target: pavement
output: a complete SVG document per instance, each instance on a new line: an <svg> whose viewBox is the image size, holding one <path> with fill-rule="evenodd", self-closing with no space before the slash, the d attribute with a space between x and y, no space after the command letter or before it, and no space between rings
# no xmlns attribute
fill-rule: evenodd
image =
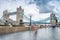
<svg viewBox="0 0 60 40"><path fill-rule="evenodd" d="M14 33L2 35L0 35L0 40L60 40L60 28L58 27L54 28L45 28L39 29L38 28L37 33L34 31L27 31Z"/></svg>

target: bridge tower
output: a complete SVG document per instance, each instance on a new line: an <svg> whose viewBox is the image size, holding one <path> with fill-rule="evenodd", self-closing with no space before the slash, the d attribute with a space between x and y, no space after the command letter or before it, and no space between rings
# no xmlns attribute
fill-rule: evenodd
<svg viewBox="0 0 60 40"><path fill-rule="evenodd" d="M57 22L57 19L54 13L53 13L49 16L51 17L50 22L52 26L56 26Z"/></svg>
<svg viewBox="0 0 60 40"><path fill-rule="evenodd" d="M17 7L16 18L17 22L20 23L20 21L24 21L23 20L24 11L21 6L18 8Z"/></svg>
<svg viewBox="0 0 60 40"><path fill-rule="evenodd" d="M4 11L3 12L3 19L5 22L9 20L9 15L7 10L6 10Z"/></svg>

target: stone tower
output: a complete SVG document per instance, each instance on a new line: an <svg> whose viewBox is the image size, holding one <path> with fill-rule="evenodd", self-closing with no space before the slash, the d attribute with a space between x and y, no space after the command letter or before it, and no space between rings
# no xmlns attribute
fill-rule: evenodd
<svg viewBox="0 0 60 40"><path fill-rule="evenodd" d="M54 13L53 13L49 16L51 17L50 22L52 26L55 26L56 24L56 17Z"/></svg>
<svg viewBox="0 0 60 40"><path fill-rule="evenodd" d="M8 21L9 19L8 11L6 10L4 11L3 12L3 19L4 21Z"/></svg>
<svg viewBox="0 0 60 40"><path fill-rule="evenodd" d="M17 22L20 22L20 20L24 21L23 20L24 11L21 6L18 8L17 7L16 18Z"/></svg>

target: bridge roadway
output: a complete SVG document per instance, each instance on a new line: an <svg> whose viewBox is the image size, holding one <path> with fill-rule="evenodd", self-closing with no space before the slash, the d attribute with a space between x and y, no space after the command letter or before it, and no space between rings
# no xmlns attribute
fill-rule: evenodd
<svg viewBox="0 0 60 40"><path fill-rule="evenodd" d="M0 35L0 40L60 40L60 28L58 27L54 28L47 28L39 29L36 34L34 31L27 31L15 33L8 34L4 35Z"/></svg>

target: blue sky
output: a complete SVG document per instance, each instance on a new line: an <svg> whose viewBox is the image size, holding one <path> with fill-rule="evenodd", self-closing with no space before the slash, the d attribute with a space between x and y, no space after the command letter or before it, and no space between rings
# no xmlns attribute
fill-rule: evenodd
<svg viewBox="0 0 60 40"><path fill-rule="evenodd" d="M3 10L6 10L7 8L8 12L12 12L16 11L16 8L20 6L22 6L22 8L24 9L24 13L29 19L29 15L32 15L32 20L36 20L35 21L49 17L49 16L52 12L59 16L60 16L59 14L60 12L60 0L0 0L0 16L2 16L3 12ZM17 18L15 17L11 17L13 16L9 17L13 19L13 18ZM26 19L23 20L26 21ZM32 11L33 11L33 12L32 13Z"/></svg>

